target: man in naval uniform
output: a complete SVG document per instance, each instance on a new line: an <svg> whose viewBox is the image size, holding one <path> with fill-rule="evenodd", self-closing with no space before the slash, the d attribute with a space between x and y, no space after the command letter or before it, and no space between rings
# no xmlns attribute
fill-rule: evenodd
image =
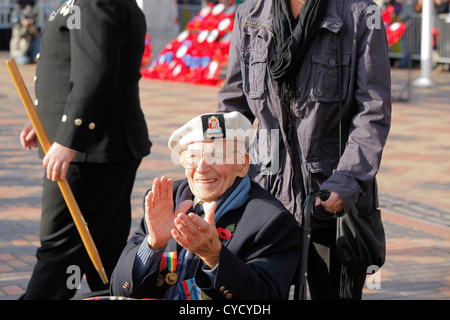
<svg viewBox="0 0 450 320"><path fill-rule="evenodd" d="M37 262L23 299L70 299L77 290L70 279L69 266L80 267L81 275L86 274L89 287L94 291L106 288L89 258L56 182L60 179L67 178L98 250L108 279L128 238L131 220L130 197L137 169L143 157L149 154L151 145L143 112L140 107L138 83L141 76L140 67L145 44L146 26L144 15L134 0L70 0L62 4L49 18L42 30L40 54L37 64L35 82L36 108L52 145L46 156L40 147L39 153L47 170L43 180L42 215L40 230L41 245L37 251ZM22 146L30 149L37 146L38 142L31 124L27 124L21 133Z"/></svg>
<svg viewBox="0 0 450 320"><path fill-rule="evenodd" d="M147 193L144 203L145 215L138 229L130 239L113 273L110 290L113 295L137 298L156 298L189 300L204 299L286 299L299 259L300 234L296 220L275 197L250 180L247 174L249 166L248 144L253 135L253 126L241 113L232 112L225 114L207 114L196 117L174 132L169 140L169 147L185 169L186 180L173 181L165 177L154 180L152 190Z"/></svg>

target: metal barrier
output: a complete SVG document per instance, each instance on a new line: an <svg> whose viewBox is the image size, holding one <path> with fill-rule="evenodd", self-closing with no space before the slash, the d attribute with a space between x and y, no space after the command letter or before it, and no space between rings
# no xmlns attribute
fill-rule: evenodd
<svg viewBox="0 0 450 320"><path fill-rule="evenodd" d="M10 15L13 7L12 3L8 0L0 0L0 28L9 28L11 27L10 22Z"/></svg>
<svg viewBox="0 0 450 320"><path fill-rule="evenodd" d="M52 12L61 4L61 0L38 0L35 5L36 19L36 25L40 28L43 24L49 17ZM10 29L12 26L11 15L14 5L10 0L0 0L0 29Z"/></svg>
<svg viewBox="0 0 450 320"><path fill-rule="evenodd" d="M389 54L390 58L400 59L400 60L409 58L413 60L420 60L420 44L421 22L421 14L413 14L406 22L406 29L401 39L390 47L390 52Z"/></svg>
<svg viewBox="0 0 450 320"><path fill-rule="evenodd" d="M201 5L183 4L178 4L178 11L179 27L181 31L185 29L187 24L191 21L194 16L200 11L202 7Z"/></svg>
<svg viewBox="0 0 450 320"><path fill-rule="evenodd" d="M436 17L435 23L435 27L438 33L436 40L436 49L439 56L437 60L438 63L443 63L447 64L450 63L450 14L441 14Z"/></svg>
<svg viewBox="0 0 450 320"><path fill-rule="evenodd" d="M390 58L398 59L407 61L409 57L412 60L420 61L421 33L421 14L417 13L411 16L406 23L407 27L405 32L401 39L390 47L389 54ZM450 19L448 14L438 14L434 20L434 26L439 34L436 37L436 46L435 50L438 54L435 63L450 63Z"/></svg>

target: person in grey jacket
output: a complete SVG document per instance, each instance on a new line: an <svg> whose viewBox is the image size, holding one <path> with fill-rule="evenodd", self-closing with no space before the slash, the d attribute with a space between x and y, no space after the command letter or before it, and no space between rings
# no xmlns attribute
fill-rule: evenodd
<svg viewBox="0 0 450 320"><path fill-rule="evenodd" d="M304 200L308 194L319 188L332 192L327 201L317 200L311 224L312 238L308 261L308 279L312 299L334 299L339 297L341 267L336 258L335 248L336 234L336 213L346 212L356 204L357 208L368 212L378 207L376 176L379 169L383 150L390 129L391 115L390 69L386 33L381 18L374 2L369 0L290 0L247 0L237 9L231 43L226 80L220 90L218 97L220 112L240 111L251 120L258 122L258 136L251 151L253 162L249 175L278 198L300 221ZM365 277L365 269L355 275L353 298L361 298Z"/></svg>

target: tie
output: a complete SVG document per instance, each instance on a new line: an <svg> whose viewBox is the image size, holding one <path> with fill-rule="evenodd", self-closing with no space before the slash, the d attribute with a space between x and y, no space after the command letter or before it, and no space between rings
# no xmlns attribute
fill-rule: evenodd
<svg viewBox="0 0 450 320"><path fill-rule="evenodd" d="M194 212L201 217L205 216L204 215L204 210L203 205L204 201L199 201L196 205L194 209Z"/></svg>
<svg viewBox="0 0 450 320"><path fill-rule="evenodd" d="M194 257L194 254L190 252L183 248L180 249L179 256L183 258L182 262L178 262L181 263L181 270L179 271L180 275L179 280L185 280L187 279L186 272ZM202 217L204 216L204 212L203 205L204 201L199 201L195 206L193 210L196 214Z"/></svg>

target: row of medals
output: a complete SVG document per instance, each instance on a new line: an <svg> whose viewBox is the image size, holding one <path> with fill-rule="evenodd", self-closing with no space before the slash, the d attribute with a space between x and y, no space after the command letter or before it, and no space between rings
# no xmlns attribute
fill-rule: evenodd
<svg viewBox="0 0 450 320"><path fill-rule="evenodd" d="M164 275L160 273L157 278L157 286L161 286L165 283L167 283L169 285L173 285L177 282L178 278L177 274L174 272L168 272L164 277Z"/></svg>
<svg viewBox="0 0 450 320"><path fill-rule="evenodd" d="M62 14L60 15L66 16L70 13L73 6L75 2L75 0L68 0L63 4L55 11L53 11L49 18L49 21L53 21L57 14Z"/></svg>

